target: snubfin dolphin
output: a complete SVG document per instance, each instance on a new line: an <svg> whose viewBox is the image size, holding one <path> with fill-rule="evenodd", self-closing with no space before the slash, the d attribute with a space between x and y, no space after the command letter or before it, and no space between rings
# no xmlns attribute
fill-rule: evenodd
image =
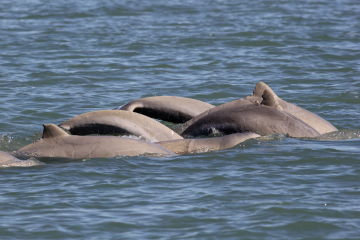
<svg viewBox="0 0 360 240"><path fill-rule="evenodd" d="M288 102L278 97L275 93L267 84L263 82L257 83L252 95L263 98L261 104L272 107L280 111L286 112L292 115L301 120L313 128L322 135L323 134L339 130L330 123L316 114L294 104Z"/></svg>
<svg viewBox="0 0 360 240"><path fill-rule="evenodd" d="M201 153L205 152L221 150L231 148L249 139L254 138L260 137L260 135L249 132L244 133L239 133L231 134L219 137L204 138L186 139L173 140L169 141L157 142L161 145L177 154Z"/></svg>
<svg viewBox="0 0 360 240"><path fill-rule="evenodd" d="M167 121L177 123L183 123L200 114L205 111L210 109L214 107L214 105L201 101L194 99L182 97L174 96L154 96L152 97L141 98L130 102L119 108L122 110L137 112L150 117Z"/></svg>
<svg viewBox="0 0 360 240"><path fill-rule="evenodd" d="M182 139L182 137L161 123L153 119L138 113L121 110L101 110L99 111L89 112L77 116L60 124L60 127L76 135L101 134L127 134L139 136L149 141L154 142L179 139Z"/></svg>
<svg viewBox="0 0 360 240"><path fill-rule="evenodd" d="M139 140L114 136L72 136L56 125L52 124L45 124L44 126L43 135L41 139L20 149L14 153L17 156L42 157L53 157L77 159L114 157L119 156L155 155L161 156L174 154L172 152L159 145Z"/></svg>
<svg viewBox="0 0 360 240"><path fill-rule="evenodd" d="M285 107L281 108L274 103L274 93L265 87L264 83L260 82L255 89L253 95L248 97L220 105L205 112L188 121L185 126L181 136L195 136L211 134L215 130L228 134L233 133L250 131L261 135L278 134L283 134L292 137L316 137L328 131L333 131L337 129L330 127L328 122L323 120L315 114L311 116L313 119L320 118L318 124L328 126L324 127L315 126L314 120L308 121L304 118L297 116L301 115L300 107L296 108L289 104L283 103ZM261 89L266 89L266 91L261 91ZM311 113L305 110L310 115Z"/></svg>
<svg viewBox="0 0 360 240"><path fill-rule="evenodd" d="M43 163L33 159L25 160L21 160L17 158L6 152L0 151L0 168L11 167L30 167L34 166L43 165Z"/></svg>

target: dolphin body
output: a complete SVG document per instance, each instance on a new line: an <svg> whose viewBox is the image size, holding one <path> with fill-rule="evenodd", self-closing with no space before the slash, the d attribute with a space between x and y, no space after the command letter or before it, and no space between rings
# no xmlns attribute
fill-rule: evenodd
<svg viewBox="0 0 360 240"><path fill-rule="evenodd" d="M236 133L223 136L219 137L201 138L189 139L184 139L172 140L159 142L157 143L177 154L203 153L213 151L222 150L234 147L239 144L249 139L254 138L260 137L260 135L253 133L248 132L246 133Z"/></svg>
<svg viewBox="0 0 360 240"><path fill-rule="evenodd" d="M6 152L0 151L0 168L9 167L30 167L34 166L43 165L43 163L33 159L25 160L21 160L17 158Z"/></svg>
<svg viewBox="0 0 360 240"><path fill-rule="evenodd" d="M43 135L41 139L20 149L14 153L16 156L39 157L52 157L77 159L98 158L124 156L151 155L161 156L168 155L173 155L174 153L159 145L140 140L114 136L75 136L69 134L55 124L45 124L44 126Z"/></svg>
<svg viewBox="0 0 360 240"><path fill-rule="evenodd" d="M246 140L253 138L259 137L259 135L252 133L240 133L228 135L220 137L189 139L178 139L151 143L140 140L113 136L78 136L70 135L61 128L54 124L44 124L43 135L41 139L20 149L13 154L17 156L36 157L83 159L125 156L152 155L159 156L170 156L176 154L184 154L197 153L227 149L233 147Z"/></svg>
<svg viewBox="0 0 360 240"><path fill-rule="evenodd" d="M334 126L317 115L293 104L287 102L279 98L272 90L269 86L260 81L256 86L253 95L245 98L226 103L206 111L190 120L184 124L184 128L181 135L187 137L191 137L203 135L208 135L216 131L226 134L241 132L253 132L261 135L282 134L292 137L316 137L322 134L338 130Z"/></svg>
<svg viewBox="0 0 360 240"><path fill-rule="evenodd" d="M183 123L204 112L214 107L214 105L198 100L189 98L174 96L155 96L151 97L141 98L130 102L119 108L119 109L124 110L140 113L149 117L159 119L166 121L177 123Z"/></svg>
<svg viewBox="0 0 360 240"><path fill-rule="evenodd" d="M122 110L102 110L81 114L60 124L59 126L64 129L75 135L102 134L128 134L141 137L148 141L154 142L170 140L182 139L182 137L169 128L157 121L144 115L138 113Z"/></svg>
<svg viewBox="0 0 360 240"><path fill-rule="evenodd" d="M257 83L253 93L253 95L263 99L261 103L262 104L290 114L304 122L317 131L320 135L330 132L337 131L339 130L330 123L316 114L309 111L301 107L286 101L277 96L273 90L264 82Z"/></svg>

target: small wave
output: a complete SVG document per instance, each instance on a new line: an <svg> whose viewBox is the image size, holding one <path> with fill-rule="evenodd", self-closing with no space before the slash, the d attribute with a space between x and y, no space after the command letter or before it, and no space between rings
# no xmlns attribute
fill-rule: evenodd
<svg viewBox="0 0 360 240"><path fill-rule="evenodd" d="M342 130L325 134L322 135L317 138L319 140L333 141L340 140L345 140L356 139L360 138L360 129L358 130Z"/></svg>
<svg viewBox="0 0 360 240"><path fill-rule="evenodd" d="M44 165L45 164L33 158L30 159L26 160L19 160L7 161L3 163L0 164L0 168L17 167L31 167Z"/></svg>
<svg viewBox="0 0 360 240"><path fill-rule="evenodd" d="M8 150L12 149L12 147L14 144L14 137L6 135L0 135L0 149L1 149L5 151L10 151Z"/></svg>

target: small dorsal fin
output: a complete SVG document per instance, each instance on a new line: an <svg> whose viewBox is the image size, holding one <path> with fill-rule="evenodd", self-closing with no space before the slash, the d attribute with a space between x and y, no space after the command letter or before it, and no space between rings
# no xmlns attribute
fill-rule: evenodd
<svg viewBox="0 0 360 240"><path fill-rule="evenodd" d="M139 102L135 100L136 101L133 101L124 105L120 108L119 109L119 110L123 110L135 112L135 109L139 108L143 108L144 107L143 103Z"/></svg>
<svg viewBox="0 0 360 240"><path fill-rule="evenodd" d="M261 103L262 104L268 106L273 107L277 109L282 110L282 107L280 106L279 99L280 99L275 93L266 83L262 82L258 82L253 92L253 95L259 97L260 97L263 99Z"/></svg>
<svg viewBox="0 0 360 240"><path fill-rule="evenodd" d="M53 124L44 124L43 127L43 133L42 137L43 139L48 138L58 137L63 136L68 136L69 134L59 127L57 125Z"/></svg>

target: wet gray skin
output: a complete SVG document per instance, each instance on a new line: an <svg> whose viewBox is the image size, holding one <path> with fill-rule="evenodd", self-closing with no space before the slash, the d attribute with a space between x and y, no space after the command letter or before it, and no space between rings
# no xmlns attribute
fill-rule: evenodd
<svg viewBox="0 0 360 240"><path fill-rule="evenodd" d="M59 127L53 124L45 124L43 134L41 139L20 149L14 153L16 156L58 158L82 159L124 156L151 155L162 156L168 156L176 154L182 154L197 153L227 149L233 147L246 140L253 138L259 137L259 135L254 133L241 133L228 135L220 137L193 139L180 139L151 143L140 140L113 136L75 136L67 133Z"/></svg>
<svg viewBox="0 0 360 240"><path fill-rule="evenodd" d="M114 136L76 136L68 134L62 129L56 125L52 124L45 124L42 138L39 140L22 148L15 152L15 156L40 157L53 157L77 159L100 158L123 156L152 155L160 156L172 155L173 153L159 145L140 140Z"/></svg>
<svg viewBox="0 0 360 240"><path fill-rule="evenodd" d="M34 159L25 160L21 160L13 156L9 153L1 151L0 152L0 168L9 167L30 167L35 166L42 165L44 164L39 161Z"/></svg>
<svg viewBox="0 0 360 240"><path fill-rule="evenodd" d="M103 110L99 111L89 112L77 116L60 124L59 126L64 129L75 135L104 134L122 134L138 136L148 141L153 142L180 139L182 139L182 137L169 128L157 121L151 118L138 113L122 110Z"/></svg>
<svg viewBox="0 0 360 240"><path fill-rule="evenodd" d="M260 97L263 99L261 104L272 107L280 111L288 113L301 120L307 124L321 134L337 131L338 129L330 123L316 114L309 111L301 107L286 101L277 96L273 90L264 82L257 83L253 93L254 96Z"/></svg>
<svg viewBox="0 0 360 240"><path fill-rule="evenodd" d="M174 96L155 96L151 97L141 98L130 102L119 108L119 109L141 113L142 114L154 118L175 123L183 123L202 113L214 107L214 105L194 99L182 97Z"/></svg>
<svg viewBox="0 0 360 240"><path fill-rule="evenodd" d="M185 123L184 128L182 132L182 136L189 137L204 135L208 135L216 131L226 134L241 132L253 132L261 135L280 134L286 135L292 137L316 137L327 132L336 131L337 129L325 120L318 116L306 110L295 105L282 100L263 82L259 82L256 86L253 95L245 98L226 103L211 109L199 115Z"/></svg>
<svg viewBox="0 0 360 240"><path fill-rule="evenodd" d="M237 133L223 136L219 137L203 138L189 139L183 139L167 141L157 142L164 147L178 154L200 153L205 152L221 150L230 148L234 147L240 143L252 138L260 137L260 135L253 133L248 132L246 133Z"/></svg>

